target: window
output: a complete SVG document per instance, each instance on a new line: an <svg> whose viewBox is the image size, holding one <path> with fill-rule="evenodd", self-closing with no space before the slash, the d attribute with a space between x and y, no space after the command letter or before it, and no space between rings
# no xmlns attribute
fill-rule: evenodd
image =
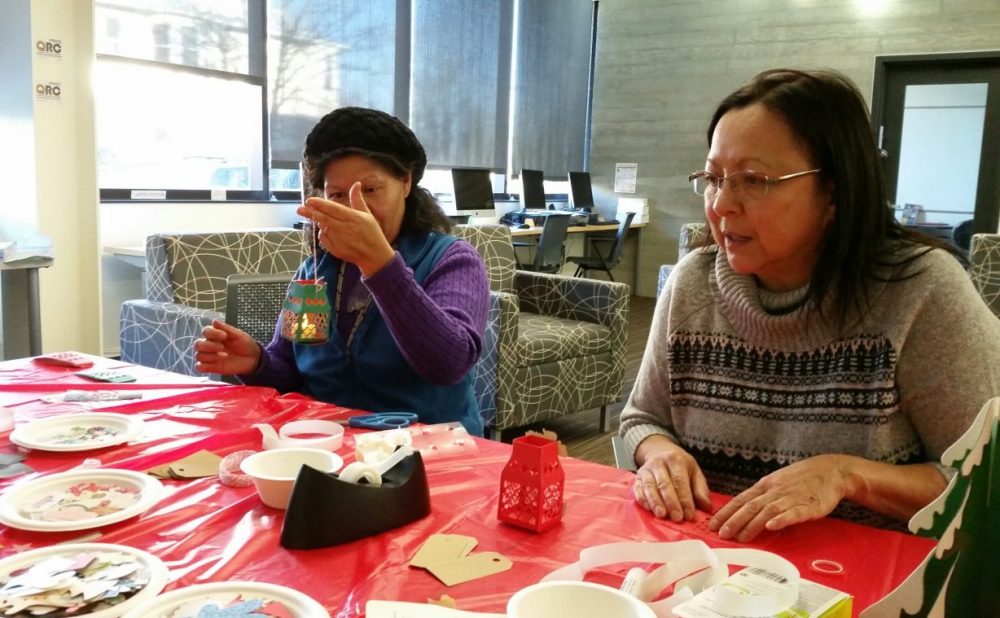
<svg viewBox="0 0 1000 618"><path fill-rule="evenodd" d="M567 169L583 169L593 9L590 0L263 0L95 0L97 127L99 178L102 199L142 199L142 190L156 190L161 198L207 200L224 194L226 199L298 199L298 166L305 137L321 116L338 107L352 105L382 109L407 121L426 147L430 168L489 167L501 175L528 163L527 153L541 144L540 164L549 178L562 177ZM555 51L548 51L545 30L551 26L557 34ZM568 95L552 96L554 88L569 88ZM518 28L517 22L528 19L532 25ZM556 81L546 72L558 67ZM533 51L518 56L520 46ZM562 58L571 52L583 58Z"/></svg>
<svg viewBox="0 0 1000 618"><path fill-rule="evenodd" d="M514 84L512 88L511 156L510 169L516 171L523 168L543 170L547 179L565 179L568 171L583 171L587 169L587 137L589 129L589 112L594 14L597 6L573 0L519 0L516 24Z"/></svg>
<svg viewBox="0 0 1000 618"><path fill-rule="evenodd" d="M171 198L209 199L213 188L246 192L247 197L264 198L265 184L263 180L264 126L261 111L264 100L264 77L250 75L250 4L244 0L218 0L208 3L191 0L99 0L95 5L96 32L107 34L97 38L98 61L95 70L99 180L103 198L131 197L131 190L166 190Z"/></svg>
<svg viewBox="0 0 1000 618"><path fill-rule="evenodd" d="M410 125L425 147L430 165L442 167L472 167L489 168L501 173L506 170L506 160L510 67L510 33L512 26L512 2L505 0L477 0L474 12L467 9L468 0L413 0L413 13L410 91Z"/></svg>
<svg viewBox="0 0 1000 618"><path fill-rule="evenodd" d="M268 0L268 81L271 158L277 167L297 168L305 137L316 122L330 110L343 106L362 106L393 112L395 96L396 2L392 0L338 0L334 2L317 2L313 0Z"/></svg>

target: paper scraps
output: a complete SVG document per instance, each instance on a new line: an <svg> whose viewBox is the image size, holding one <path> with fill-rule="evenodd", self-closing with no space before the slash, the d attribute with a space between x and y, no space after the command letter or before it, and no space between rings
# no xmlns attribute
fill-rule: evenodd
<svg viewBox="0 0 1000 618"><path fill-rule="evenodd" d="M509 559L496 552L486 552L470 553L478 544L478 540L470 536L446 534L435 534L428 538L408 564L412 567L424 568L448 587L508 570L514 565Z"/></svg>
<svg viewBox="0 0 1000 618"><path fill-rule="evenodd" d="M143 395L141 391L87 390L69 390L64 393L60 393L42 396L40 399L47 403L79 402L84 403L94 402L98 403L111 401L134 400L141 399Z"/></svg>
<svg viewBox="0 0 1000 618"><path fill-rule="evenodd" d="M201 450L181 459L154 467L146 471L150 475L162 479L187 480L214 476L218 475L221 457L206 450Z"/></svg>
<svg viewBox="0 0 1000 618"><path fill-rule="evenodd" d="M43 615L47 618L87 615L118 605L137 593L149 583L150 575L147 569L132 556L117 552L86 552L48 557L27 567L11 571L0 589L0 615L17 617Z"/></svg>
<svg viewBox="0 0 1000 618"><path fill-rule="evenodd" d="M22 453L8 452L0 452L0 478L10 478L35 471L32 468L23 463L26 455Z"/></svg>
<svg viewBox="0 0 1000 618"><path fill-rule="evenodd" d="M284 604L273 599L243 594L221 594L208 597L201 597L183 604L165 615L172 618L295 618L295 614Z"/></svg>

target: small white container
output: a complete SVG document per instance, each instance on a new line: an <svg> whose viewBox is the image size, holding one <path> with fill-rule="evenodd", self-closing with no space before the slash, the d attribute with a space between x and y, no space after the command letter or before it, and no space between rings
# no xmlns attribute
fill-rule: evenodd
<svg viewBox="0 0 1000 618"><path fill-rule="evenodd" d="M240 466L242 471L251 477L262 501L266 506L286 510L294 481L303 465L307 465L322 472L335 472L341 468L343 461L339 455L326 450L310 448L289 447L262 451L248 457L241 462Z"/></svg>
<svg viewBox="0 0 1000 618"><path fill-rule="evenodd" d="M515 593L510 599L507 606L507 614L509 618L655 618L656 615L650 607L638 599L616 589L588 582L572 581L551 581L531 585Z"/></svg>

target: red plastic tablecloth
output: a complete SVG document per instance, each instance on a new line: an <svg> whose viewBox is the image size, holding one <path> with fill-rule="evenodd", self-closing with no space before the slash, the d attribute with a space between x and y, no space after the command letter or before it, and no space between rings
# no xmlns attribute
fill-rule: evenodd
<svg viewBox="0 0 1000 618"><path fill-rule="evenodd" d="M499 523L496 516L500 473L510 454L510 445L479 439L475 456L426 459L433 509L428 517L393 531L348 544L317 550L284 550L278 543L284 512L263 506L253 488L238 489L222 486L216 478L164 482L168 493L155 507L136 518L93 531L58 533L25 532L0 526L0 558L31 548L77 539L125 544L157 554L172 571L169 589L207 581L246 580L284 584L314 597L336 617L362 616L368 598L422 602L448 593L465 610L502 612L510 595L560 566L576 561L581 548L623 540L666 541L700 538L713 547L748 546L772 551L794 562L805 578L855 595L855 614L886 594L908 575L934 545L926 539L830 519L806 523L777 533L766 533L747 546L724 542L707 530L707 515L682 525L653 518L630 499L631 472L563 457L565 510L561 523L541 535ZM141 400L100 408L107 411L142 415L149 430L143 442L84 453L29 452L25 462L39 473L68 470L90 457L105 467L145 470L204 448L222 456L243 449L260 450L260 433L250 425L262 421L276 426L300 418L340 418L357 412L295 396L280 396L272 389L197 383L179 376L149 373L146 386L187 386L164 397ZM509 571L447 588L427 572L407 565L424 540L432 533L465 534L479 539L477 551L497 551L515 562ZM31 395L5 404L14 409L20 423L66 404L45 404L36 399L40 393L81 386L72 372L22 366L29 360L0 363L0 396ZM832 560L844 565L844 574L826 575L809 567L815 559ZM592 574L595 580L621 578L627 565L619 570ZM349 434L341 453L349 460L354 446ZM121 369L141 374L146 369L129 366ZM0 490L18 479L0 480ZM715 495L717 506L728 498Z"/></svg>

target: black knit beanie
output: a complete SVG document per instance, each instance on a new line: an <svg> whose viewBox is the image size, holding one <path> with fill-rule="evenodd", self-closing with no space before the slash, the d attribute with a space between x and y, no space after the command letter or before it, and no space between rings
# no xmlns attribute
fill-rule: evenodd
<svg viewBox="0 0 1000 618"><path fill-rule="evenodd" d="M427 163L425 151L413 132L398 118L378 110L355 107L343 107L328 113L312 129L305 141L304 157L316 160L327 159L341 150L358 150L374 154L387 155L396 159L411 173L413 186L418 184L423 175Z"/></svg>

